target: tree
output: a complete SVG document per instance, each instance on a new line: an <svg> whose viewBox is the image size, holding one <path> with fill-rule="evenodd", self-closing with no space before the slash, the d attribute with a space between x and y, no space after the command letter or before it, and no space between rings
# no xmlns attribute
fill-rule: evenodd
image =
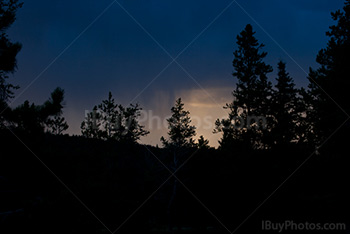
<svg viewBox="0 0 350 234"><path fill-rule="evenodd" d="M297 124L295 130L296 130L297 142L300 143L307 143L308 145L312 145L316 142L314 140L315 136L314 129L313 131L314 127L313 121L318 118L317 117L312 115L314 115L315 114L313 106L313 99L309 92L309 91L304 88L300 88L298 91L297 103L296 107L296 111L298 114L298 119Z"/></svg>
<svg viewBox="0 0 350 234"><path fill-rule="evenodd" d="M189 114L191 112L184 110L184 105L182 102L181 98L178 98L175 103L175 106L171 108L172 115L168 120L167 118L169 132L168 130L169 139L167 141L164 137L160 137L162 142L165 147L174 147L178 148L185 147L191 147L195 145L193 138L196 134L195 129L197 128L191 125L191 120Z"/></svg>
<svg viewBox="0 0 350 234"><path fill-rule="evenodd" d="M81 125L82 135L86 137L92 138L105 139L103 140L112 139L122 142L134 142L134 143L142 137L148 135L149 131L145 130L145 127L140 124L138 120L141 114L141 109L138 104L134 105L132 104L126 108L119 104L116 104L111 92L109 92L108 99L102 101L102 103L97 106L95 106L92 112L88 113L85 119Z"/></svg>
<svg viewBox="0 0 350 234"><path fill-rule="evenodd" d="M108 98L107 100L103 100L101 104L97 106L99 110L100 111L102 123L101 127L105 130L103 132L102 130L103 138L108 139L110 139L114 137L115 133L115 124L117 121L118 116L120 115L118 111L118 105L116 104L111 92L109 92Z"/></svg>
<svg viewBox="0 0 350 234"><path fill-rule="evenodd" d="M16 56L22 47L20 43L14 43L10 41L6 32L16 19L16 13L19 8L21 8L23 3L18 3L17 0L0 0L0 112L0 127L2 127L6 118L9 113L8 106L8 101L14 97L14 90L20 88L7 82L8 74L14 72L17 66Z"/></svg>
<svg viewBox="0 0 350 234"><path fill-rule="evenodd" d="M87 113L84 120L81 124L81 131L83 136L88 138L92 138L101 139L103 134L102 133L100 129L101 123L101 116L98 110L96 105L91 112Z"/></svg>
<svg viewBox="0 0 350 234"><path fill-rule="evenodd" d="M138 119L141 115L141 112L142 108L140 108L138 104L132 105L134 104L130 104L130 106L126 108L126 109L119 105L122 115L119 116L119 118L115 138L120 140L121 141L131 142L135 142L140 139L140 138L149 134L150 132L146 130L145 131L145 127L139 124Z"/></svg>
<svg viewBox="0 0 350 234"><path fill-rule="evenodd" d="M237 42L238 48L234 53L233 65L234 69L233 76L237 78L236 90L232 93L236 99L233 104L238 107L249 116L262 112L262 107L268 105L268 98L271 92L272 83L267 81L267 74L273 71L271 66L262 61L267 56L267 52L259 52L264 46L264 44L260 44L254 36L255 32L249 23L244 30L237 37Z"/></svg>
<svg viewBox="0 0 350 234"><path fill-rule="evenodd" d="M161 140L164 146L168 149L170 154L172 158L171 168L175 174L178 169L180 164L180 160L183 159L187 152L186 151L191 148L196 146L193 138L196 134L196 126L191 125L190 112L184 109L184 104L179 97L174 104L176 105L171 108L171 117L167 119L169 132L168 133L169 139L165 139L162 135ZM172 212L175 207L174 202L177 195L178 187L178 180L174 179L171 197L169 201L167 213L168 213L169 230L172 232L173 226L173 221Z"/></svg>
<svg viewBox="0 0 350 234"><path fill-rule="evenodd" d="M278 145L284 145L290 143L294 140L297 140L296 126L299 118L299 114L297 106L298 104L298 91L295 87L294 81L289 75L286 70L286 64L281 61L278 64L278 76L276 79L277 83L273 92L272 105L272 113L274 117L274 126L272 130L271 134L273 138L273 144Z"/></svg>
<svg viewBox="0 0 350 234"><path fill-rule="evenodd" d="M34 103L30 104L28 100L21 105L17 107L10 113L9 120L11 122L11 126L18 129L34 134L43 133L47 123L48 123L50 118L54 118L56 116L60 116L62 113L64 98L64 90L60 88L56 88L51 94L51 97L44 104L40 105L35 105Z"/></svg>
<svg viewBox="0 0 350 234"><path fill-rule="evenodd" d="M209 144L209 140L205 139L203 136L202 134L198 140L198 144L197 144L199 149L208 149L210 148Z"/></svg>
<svg viewBox="0 0 350 234"><path fill-rule="evenodd" d="M350 85L350 81L348 77L348 72L350 61L350 11L350 0L346 0L342 11L338 10L331 14L333 20L337 22L336 25L331 26L329 31L325 33L329 38L326 48L320 50L317 56L316 61L320 64L320 68L314 70L310 68L309 79L310 83L308 93L312 108L308 113L309 121L312 126L311 130L316 140L315 144L319 144L329 136L348 118L344 112L350 113L350 104L349 100L350 96L348 89Z"/></svg>
<svg viewBox="0 0 350 234"><path fill-rule="evenodd" d="M67 130L69 126L68 125L63 116L62 118L62 113L64 97L64 90L60 88L56 88L52 94L51 93L51 98L47 101L46 101L44 105L45 107L41 110L45 112L44 115L46 115L50 116L46 118L45 122L46 128L49 133L60 135L63 131Z"/></svg>
<svg viewBox="0 0 350 234"><path fill-rule="evenodd" d="M13 72L17 66L16 57L21 48L21 44L17 43L13 43L8 39L8 35L4 32L13 24L16 19L16 13L18 9L22 7L23 3L18 3L18 0L1 0L0 3L0 46L1 50L0 51L0 71L5 72Z"/></svg>
<svg viewBox="0 0 350 234"><path fill-rule="evenodd" d="M59 135L60 135L69 128L69 126L65 120L64 116L63 118L60 114L48 119L46 122L47 131L52 134Z"/></svg>
<svg viewBox="0 0 350 234"><path fill-rule="evenodd" d="M216 120L216 128L213 133L223 132L223 136L220 142L221 146L227 145L231 145L235 142L244 142L254 148L260 148L265 146L262 138L264 130L259 126L266 123L266 119L271 118L270 109L272 89L272 85L267 78L267 74L273 71L271 66L266 64L263 60L268 53L260 51L265 46L259 43L254 36L255 32L249 23L242 32L237 37L237 42L238 48L234 53L233 65L234 69L233 76L237 79L236 88L233 92L234 101L224 107L230 111L228 119L220 120Z"/></svg>

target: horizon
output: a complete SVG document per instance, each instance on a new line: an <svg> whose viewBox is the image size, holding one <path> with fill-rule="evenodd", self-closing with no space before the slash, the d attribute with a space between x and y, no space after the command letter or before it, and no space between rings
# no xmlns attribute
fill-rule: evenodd
<svg viewBox="0 0 350 234"><path fill-rule="evenodd" d="M240 7L227 1L211 4L208 0L199 4L179 2L140 1L115 3L111 5L106 2L69 3L70 8L66 8L64 2L58 0L47 3L41 0L30 2L24 1L23 7L18 12L16 21L9 31L10 39L21 42L23 47L18 56L18 69L11 80L22 87L15 93L16 99L12 106L17 106L27 100L39 104L46 100L52 90L58 86L66 90L64 115L69 125L68 134L80 135L80 125L84 118L85 112L106 98L110 90L117 102L127 106L131 101L139 104L145 111L152 111L162 118L170 114L170 109L181 93L187 109L195 116L200 115L204 119L210 112L212 120L220 116L204 105L200 110L187 102L194 98L191 93L203 88L203 93L197 92L198 96L210 92L209 101L219 108L231 101L236 79L231 76L233 52L236 47L236 36L248 23L252 24L258 41L265 44L264 51L269 52L265 62L273 66L274 70L269 76L271 81L275 80L277 61L282 60L287 63L287 70L294 79L297 86L304 87L308 84L306 72L309 67L318 68L315 59L318 51L326 45L327 38L325 33L333 22L329 13L342 7L343 1L321 1L315 10L308 2L296 1L289 1L282 3L273 0L265 4L243 3ZM160 136L166 135L167 129L162 128L141 139L144 143L154 145L160 144ZM201 135L210 140L210 145L217 146L217 139L221 136L214 136L206 129L198 129ZM181 65L174 63L167 67L171 61L170 55L175 57L183 48L187 48L176 61ZM81 15L76 15L76 9L80 9ZM81 36L77 37L83 29L87 29ZM73 39L77 39L71 46L67 47ZM36 60L30 59L36 52ZM32 84L33 78L39 78ZM280 17L277 22L273 17ZM92 20L91 27L86 28ZM180 16L175 20L172 16ZM34 14L39 11L43 14Z"/></svg>

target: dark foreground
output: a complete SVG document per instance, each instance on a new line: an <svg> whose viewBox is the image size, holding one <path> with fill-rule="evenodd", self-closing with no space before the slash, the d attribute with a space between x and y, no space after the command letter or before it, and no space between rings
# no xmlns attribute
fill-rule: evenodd
<svg viewBox="0 0 350 234"><path fill-rule="evenodd" d="M242 149L219 150L211 149L188 149L181 153L181 163L189 159L176 174L179 181L174 195L174 178L164 165L172 170L171 152L158 148L142 145L122 144L112 141L108 142L78 137L43 135L35 137L18 133L26 147L8 131L2 131L0 135L1 148L0 165L0 233L169 233L172 226L173 233L225 233L232 232L238 227L236 233L271 233L262 229L262 221L283 222L288 219L297 222L332 223L345 223L349 226L349 155L346 151L348 142L344 132L340 132L320 150L319 154L315 154L296 171L286 182L282 184L310 155L314 150L301 145L287 146L276 150L246 152ZM321 231L324 233L334 233L335 231ZM338 233L348 233L348 231L336 231Z"/></svg>

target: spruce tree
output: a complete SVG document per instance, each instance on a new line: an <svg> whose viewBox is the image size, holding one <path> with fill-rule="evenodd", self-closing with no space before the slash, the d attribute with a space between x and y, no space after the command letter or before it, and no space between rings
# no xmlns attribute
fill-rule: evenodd
<svg viewBox="0 0 350 234"><path fill-rule="evenodd" d="M312 126L311 131L316 139L315 144L320 143L329 136L348 118L347 114L350 114L350 94L348 90L350 86L349 72L350 56L350 0L346 0L342 11L338 10L331 14L332 18L336 22L326 34L329 38L326 48L320 50L317 56L316 60L321 66L316 70L310 68L309 79L310 82L308 94L312 107L308 112L309 122Z"/></svg>
<svg viewBox="0 0 350 234"><path fill-rule="evenodd" d="M160 137L162 142L165 147L174 147L178 148L183 147L191 147L195 145L193 138L196 134L195 130L196 128L195 126L191 125L190 112L185 110L181 98L178 98L175 103L175 106L171 108L172 115L168 120L167 118L169 132L168 130L169 139L167 141L164 137Z"/></svg>
<svg viewBox="0 0 350 234"><path fill-rule="evenodd" d="M187 151L189 149L196 146L193 138L196 134L196 126L191 125L190 112L184 109L184 105L180 97L175 101L175 106L170 109L172 113L171 117L167 119L169 132L168 133L169 139L165 139L164 137L161 137L161 140L166 149L168 149L171 156L171 163L170 167L175 174L178 169L185 156L188 156ZM175 199L177 195L178 187L178 180L174 179L171 197L170 198L167 211L168 215L168 220L169 230L173 231L173 212L176 208L175 203Z"/></svg>
<svg viewBox="0 0 350 234"><path fill-rule="evenodd" d="M299 115L297 107L298 103L298 91L295 87L295 83L286 70L286 64L281 61L278 64L278 77L276 78L277 84L275 85L275 89L273 93L272 112L274 119L274 125L273 129L271 133L273 140L273 144L280 145L284 145L290 143L294 140L297 140L296 128Z"/></svg>
<svg viewBox="0 0 350 234"><path fill-rule="evenodd" d="M261 51L264 45L259 43L255 36L252 26L249 23L242 32L237 37L237 43L238 47L234 54L233 66L234 70L233 75L237 81L236 88L233 92L234 101L224 107L229 110L229 118L224 120L217 120L215 132L223 132L223 137L220 142L221 146L226 145L231 145L235 142L240 142L249 145L254 148L265 148L264 143L263 134L266 130L266 122L262 120L271 119L270 106L271 102L272 84L268 81L267 74L273 71L271 66L266 64L263 60L268 54Z"/></svg>

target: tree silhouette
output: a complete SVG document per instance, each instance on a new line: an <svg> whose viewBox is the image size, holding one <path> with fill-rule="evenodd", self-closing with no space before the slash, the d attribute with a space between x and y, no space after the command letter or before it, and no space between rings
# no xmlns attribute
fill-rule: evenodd
<svg viewBox="0 0 350 234"><path fill-rule="evenodd" d="M100 111L102 123L101 121L101 127L105 130L102 133L104 139L110 139L114 137L116 129L115 128L115 124L117 123L117 119L120 118L120 114L118 109L119 107L115 102L111 92L109 92L107 100L103 100L101 104L97 106Z"/></svg>
<svg viewBox="0 0 350 234"><path fill-rule="evenodd" d="M18 9L22 7L23 3L20 3L16 0L1 0L0 3L0 111L4 113L0 113L0 128L4 126L4 122L8 115L10 111L8 109L8 101L14 97L14 90L20 88L14 85L7 82L8 77L8 73L11 73L15 71L17 64L16 57L21 48L22 47L20 43L14 43L10 41L6 32L16 19L16 13Z"/></svg>
<svg viewBox="0 0 350 234"><path fill-rule="evenodd" d="M146 130L144 126L139 124L138 119L141 115L141 112L142 108L140 108L138 104L130 104L130 106L126 108L120 105L119 107L121 111L122 115L120 115L117 121L118 124L116 133L115 138L120 140L121 141L131 142L135 142L141 138L143 136L147 136L150 132Z"/></svg>
<svg viewBox="0 0 350 234"><path fill-rule="evenodd" d="M69 127L63 116L62 118L62 113L64 97L64 90L60 88L56 88L52 94L51 93L51 97L44 105L43 111L48 112L44 114L47 114L53 117L48 117L45 122L46 128L48 132L54 134L58 135L63 134L61 133L69 128Z"/></svg>
<svg viewBox="0 0 350 234"><path fill-rule="evenodd" d="M116 104L111 92L109 92L108 99L102 101L102 103L94 107L93 111L88 113L81 125L82 135L86 137L92 138L105 139L103 140L112 139L122 142L134 142L134 143L142 137L148 135L150 132L144 129L146 128L137 121L141 114L141 109L138 104L134 105L130 103L130 106L126 108L119 104Z"/></svg>
<svg viewBox="0 0 350 234"><path fill-rule="evenodd" d="M21 44L17 43L13 43L8 39L8 35L4 32L13 24L16 19L16 13L18 9L22 7L23 3L18 3L18 0L1 0L0 3L0 46L1 50L0 51L0 71L5 72L13 72L17 66L16 57L21 48Z"/></svg>
<svg viewBox="0 0 350 234"><path fill-rule="evenodd" d="M55 116L51 118L49 118L46 122L46 127L48 132L52 134L59 135L60 135L69 128L69 126L65 120L64 116L63 118L60 114Z"/></svg>
<svg viewBox="0 0 350 234"><path fill-rule="evenodd" d="M209 144L209 140L206 139L202 136L204 135L201 135L198 140L198 148L203 149L208 149L210 148Z"/></svg>
<svg viewBox="0 0 350 234"><path fill-rule="evenodd" d="M276 91L275 89L273 93L272 106L272 113L274 117L275 123L273 128L271 132L273 139L273 144L280 145L284 145L289 143L297 139L296 128L299 115L297 106L298 100L297 95L298 91L295 87L294 81L289 75L286 70L286 64L281 61L278 64L278 77L276 78L277 84L275 85Z"/></svg>
<svg viewBox="0 0 350 234"><path fill-rule="evenodd" d="M172 115L168 120L167 118L169 132L168 130L169 139L168 140L163 137L161 137L162 144L166 147L178 147L176 148L185 147L191 147L195 145L193 138L196 134L195 129L197 128L191 124L191 120L189 114L191 112L184 110L184 105L182 102L181 98L178 98L175 103L175 106L171 108Z"/></svg>
<svg viewBox="0 0 350 234"><path fill-rule="evenodd" d="M83 136L89 138L102 139L102 135L103 135L102 131L100 130L101 124L101 116L96 105L93 109L91 112L87 113L84 120L81 124L81 132Z"/></svg>
<svg viewBox="0 0 350 234"><path fill-rule="evenodd" d="M333 20L337 22L336 25L331 26L329 31L326 34L329 38L326 48L320 50L317 56L316 61L320 64L320 68L314 70L310 68L309 79L309 98L313 107L308 113L310 123L313 127L311 131L313 132L318 144L319 143L329 136L347 117L339 107L334 102L334 101L338 103L340 107L344 109L348 113L350 113L350 104L349 100L350 96L348 89L350 85L350 81L348 78L348 72L350 61L350 33L350 1L346 0L342 11L338 10L333 13L331 13Z"/></svg>
<svg viewBox="0 0 350 234"><path fill-rule="evenodd" d="M195 147L194 139L193 138L196 134L196 126L191 125L190 112L184 109L184 104L179 97L174 104L176 105L171 108L171 117L167 119L169 132L168 133L169 139L165 139L162 135L161 140L163 144L169 151L172 158L171 168L175 172L179 169L180 161L186 154L186 150L192 147ZM178 190L178 181L174 178L172 193L169 202L167 211L168 215L168 220L169 230L173 233L173 212L175 208L174 203Z"/></svg>
<svg viewBox="0 0 350 234"><path fill-rule="evenodd" d="M60 88L56 88L51 94L51 96L48 101L47 101L42 105L35 105L34 103L30 104L28 100L21 105L17 107L11 112L10 116L10 120L12 124L12 127L34 134L43 133L46 125L50 118L54 118L61 115L62 113L64 98L64 90Z"/></svg>
<svg viewBox="0 0 350 234"><path fill-rule="evenodd" d="M267 78L267 74L273 71L271 66L262 61L268 53L260 51L265 46L259 43L254 36L255 32L249 23L242 32L237 37L237 43L238 47L234 54L233 66L234 68L233 76L237 79L236 88L233 92L234 101L230 104L227 104L225 108L230 111L228 119L220 120L216 120L216 128L213 133L223 132L223 136L220 142L221 146L234 144L234 142L244 142L254 148L258 148L263 147L263 129L259 127L262 124L261 117L265 119L270 118L270 109L272 89L272 85Z"/></svg>

